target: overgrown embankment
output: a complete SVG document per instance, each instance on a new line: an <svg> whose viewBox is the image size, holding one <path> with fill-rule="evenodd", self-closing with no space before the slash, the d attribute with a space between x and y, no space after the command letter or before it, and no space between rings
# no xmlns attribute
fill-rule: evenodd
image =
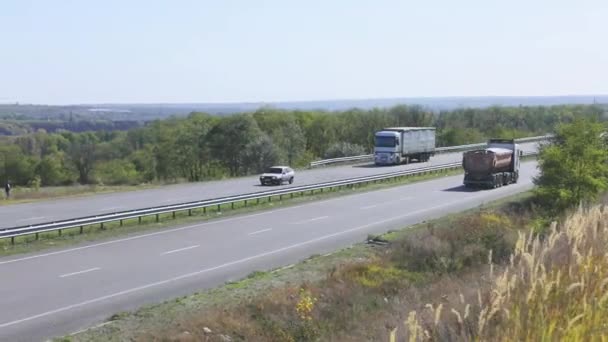
<svg viewBox="0 0 608 342"><path fill-rule="evenodd" d="M395 336L401 336L416 340L427 340L536 341L583 341L606 340L608 336L608 325L605 319L608 313L608 206L599 205L587 210L580 210L571 216L561 225L554 223L549 234L545 238L529 233L520 232L515 249L505 267L495 276L491 265L484 276L488 279L488 284L477 289L477 296L463 296L461 301L434 301L410 312L403 328L395 330Z"/></svg>

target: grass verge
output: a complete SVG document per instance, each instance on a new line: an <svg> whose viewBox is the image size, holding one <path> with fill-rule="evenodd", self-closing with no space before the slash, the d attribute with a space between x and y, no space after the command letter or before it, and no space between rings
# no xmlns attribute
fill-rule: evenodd
<svg viewBox="0 0 608 342"><path fill-rule="evenodd" d="M410 310L431 303L435 307L445 300L458 300L463 291L468 298L477 293L470 293L466 290L485 285L487 280L482 277L485 271L489 251L493 250L492 259L497 262L507 260L517 241L519 231L533 221L533 214L526 209L530 194L522 194L466 212L448 216L376 237L370 237L368 243L355 245L326 256L317 256L292 266L270 272L255 272L243 280L156 305L148 306L134 312L117 314L109 319L109 324L64 338L68 341L276 341L340 341L387 340L391 332L404 321Z"/></svg>
<svg viewBox="0 0 608 342"><path fill-rule="evenodd" d="M440 173L432 173L406 177L392 181L358 186L351 188L335 188L331 191L317 191L313 193L308 192L301 194L295 194L294 197L288 196L266 198L259 201L250 201L246 204L242 202L232 205L225 205L220 208L214 207L203 209L193 209L190 213L186 211L164 214L157 216L149 216L142 218L141 223L138 218L108 223L102 225L91 225L75 228L65 229L60 232L56 231L31 235L16 237L12 243L10 239L0 240L0 256L4 256L61 247L133 234L148 231L159 230L181 225L204 222L221 217L227 217L259 211L286 207L324 199L328 199L360 192L379 190L390 187L400 186L423 181L462 174L462 170L451 170Z"/></svg>

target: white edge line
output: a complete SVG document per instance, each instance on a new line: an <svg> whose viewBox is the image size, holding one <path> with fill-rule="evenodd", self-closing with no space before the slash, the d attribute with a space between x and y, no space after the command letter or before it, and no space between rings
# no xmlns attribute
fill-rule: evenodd
<svg viewBox="0 0 608 342"><path fill-rule="evenodd" d="M86 328L72 333L68 336L74 336L78 334L83 333L87 331L96 329L114 323L113 321L107 321L109 322L105 322L92 327Z"/></svg>
<svg viewBox="0 0 608 342"><path fill-rule="evenodd" d="M72 276L77 275L94 271L100 270L100 268L98 267L94 268L93 268L81 271L65 274L58 276L61 278L69 277Z"/></svg>
<svg viewBox="0 0 608 342"><path fill-rule="evenodd" d="M217 270L275 254L288 250L300 247L328 239L345 234L406 217L411 215L452 205L458 203L462 203L462 200L450 202L442 205L427 208L391 218L371 223L320 237L267 252L225 263L220 265L171 278L129 289L67 306L21 319L0 324L0 328L3 328L70 310L128 294L163 285Z"/></svg>
<svg viewBox="0 0 608 342"><path fill-rule="evenodd" d="M34 217L22 219L17 220L16 222L28 221L33 220L42 219L46 217L44 216L40 216L42 217Z"/></svg>
<svg viewBox="0 0 608 342"><path fill-rule="evenodd" d="M116 206L114 207L108 207L99 209L99 211L102 211L111 210L123 208L120 206Z"/></svg>
<svg viewBox="0 0 608 342"><path fill-rule="evenodd" d="M192 249L199 247L201 246L199 245L195 245L191 246L178 249L165 252L161 253L161 256L164 255L175 253Z"/></svg>
<svg viewBox="0 0 608 342"><path fill-rule="evenodd" d="M253 235L269 231L273 230L270 228L266 229L255 231L247 234L249 235Z"/></svg>
<svg viewBox="0 0 608 342"><path fill-rule="evenodd" d="M374 208L380 205L378 204L374 204L376 205L371 205L363 207L359 208L363 210Z"/></svg>

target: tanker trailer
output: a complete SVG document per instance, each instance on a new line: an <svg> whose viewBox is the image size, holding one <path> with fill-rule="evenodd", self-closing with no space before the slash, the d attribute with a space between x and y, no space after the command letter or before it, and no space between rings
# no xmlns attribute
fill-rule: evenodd
<svg viewBox="0 0 608 342"><path fill-rule="evenodd" d="M464 184L467 187L477 187L494 188L518 182L521 151L514 140L492 139L488 143L488 147L484 149L469 151L463 153Z"/></svg>

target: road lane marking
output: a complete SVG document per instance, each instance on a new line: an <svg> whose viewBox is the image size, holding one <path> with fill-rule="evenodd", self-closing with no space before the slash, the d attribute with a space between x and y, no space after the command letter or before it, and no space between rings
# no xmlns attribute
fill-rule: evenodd
<svg viewBox="0 0 608 342"><path fill-rule="evenodd" d="M99 243L53 252L46 253L20 258L3 261L0 261L0 265L24 261L50 256L58 255L87 249L145 238L159 235L168 234L184 230L194 229L207 226L246 219L254 217L266 215L289 210L298 209L305 207L343 200L343 198L339 197L330 199L294 206L243 216L218 220L187 226L150 233ZM395 191L401 188L416 185L415 183L398 187L383 189L374 191L375 193ZM350 198L369 195L368 191L361 193L349 195L347 196ZM523 186L531 182L521 182L516 185Z"/></svg>
<svg viewBox="0 0 608 342"><path fill-rule="evenodd" d="M110 207L99 209L101 211L113 210L123 208L120 206L116 206L114 207Z"/></svg>
<svg viewBox="0 0 608 342"><path fill-rule="evenodd" d="M61 278L63 278L77 275L91 272L96 271L101 269L98 267L95 268L93 268L81 271L65 274L58 276Z"/></svg>
<svg viewBox="0 0 608 342"><path fill-rule="evenodd" d="M410 196L405 196L407 197L402 197L396 200L387 201L378 203L372 205L366 206L360 208L361 210L365 210L377 207L381 205L393 203L412 199L412 197Z"/></svg>
<svg viewBox="0 0 608 342"><path fill-rule="evenodd" d="M43 216L41 217L33 217L24 219L20 219L15 222L20 222L33 220L44 219L45 217Z"/></svg>
<svg viewBox="0 0 608 342"><path fill-rule="evenodd" d="M147 289L164 285L184 279L190 278L207 273L253 260L272 255L318 242L349 233L392 221L404 218L415 214L463 203L463 200L459 200L432 207L430 207L391 218L367 224L335 233L323 236L302 242L259 254L229 262L216 266L185 274L171 278L110 294L56 309L20 319L0 324L0 328L3 328L34 320L40 318L60 313L106 300L122 296ZM474 199L483 195L477 195L467 199Z"/></svg>
<svg viewBox="0 0 608 342"><path fill-rule="evenodd" d="M248 235L253 235L269 231L273 230L270 227L269 229L265 229L256 231L254 232L248 233Z"/></svg>
<svg viewBox="0 0 608 342"><path fill-rule="evenodd" d="M328 216L320 216L322 217L318 217L301 221L292 223L293 224L297 224L295 225L301 224L322 220L330 217Z"/></svg>
<svg viewBox="0 0 608 342"><path fill-rule="evenodd" d="M193 245L195 246L191 246L178 249L165 252L161 253L161 256L169 254L171 254L175 253L192 249L199 247L201 246L199 245Z"/></svg>

